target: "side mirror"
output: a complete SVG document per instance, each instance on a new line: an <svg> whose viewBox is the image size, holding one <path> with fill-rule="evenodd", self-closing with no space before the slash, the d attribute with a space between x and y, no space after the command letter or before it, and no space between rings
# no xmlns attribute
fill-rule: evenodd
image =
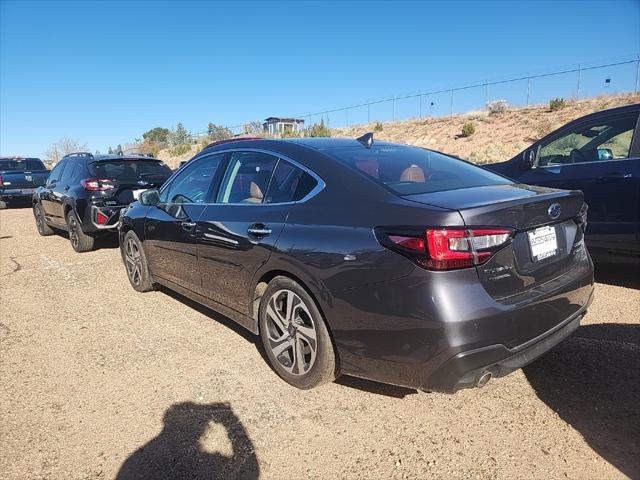
<svg viewBox="0 0 640 480"><path fill-rule="evenodd" d="M597 151L598 160L602 161L605 160L609 160L613 159L613 153L611 149L605 148L598 148Z"/></svg>
<svg viewBox="0 0 640 480"><path fill-rule="evenodd" d="M532 148L525 151L522 156L521 169L526 171L532 169L535 163L536 153L535 149Z"/></svg>
<svg viewBox="0 0 640 480"><path fill-rule="evenodd" d="M160 202L160 198L158 189L149 189L145 191L140 193L139 201L142 205L149 206L157 206Z"/></svg>

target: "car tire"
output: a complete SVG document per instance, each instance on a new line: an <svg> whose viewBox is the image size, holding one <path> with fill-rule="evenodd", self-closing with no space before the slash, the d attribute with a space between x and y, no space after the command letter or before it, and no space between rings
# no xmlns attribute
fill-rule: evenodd
<svg viewBox="0 0 640 480"><path fill-rule="evenodd" d="M95 242L95 238L83 232L80 221L74 211L70 210L67 215L66 219L70 243L76 252L81 253L91 251L94 249Z"/></svg>
<svg viewBox="0 0 640 480"><path fill-rule="evenodd" d="M55 233L53 229L47 224L42 210L42 206L38 203L33 204L33 212L35 220L38 233L42 236L49 236Z"/></svg>
<svg viewBox="0 0 640 480"><path fill-rule="evenodd" d="M127 276L132 287L139 292L146 292L154 290L155 288L142 245L138 237L134 231L130 230L125 235L123 241L123 248L122 252Z"/></svg>
<svg viewBox="0 0 640 480"><path fill-rule="evenodd" d="M269 283L260 303L259 314L259 328L263 346L267 357L273 369L283 380L300 389L310 389L334 380L338 376L337 361L333 344L323 317L309 293L297 283L288 277L278 276Z"/></svg>

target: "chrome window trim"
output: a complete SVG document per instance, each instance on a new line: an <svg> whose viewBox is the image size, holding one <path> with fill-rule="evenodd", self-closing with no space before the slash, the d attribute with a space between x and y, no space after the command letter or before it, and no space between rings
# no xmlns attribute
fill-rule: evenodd
<svg viewBox="0 0 640 480"><path fill-rule="evenodd" d="M292 205L304 203L319 194L326 186L324 180L312 170L287 156L277 152L256 148L228 148L230 149L219 150L210 153L218 153L253 152L266 154L288 162L312 176L317 183L315 187L306 195L301 199L297 201L266 203L219 203L215 202L207 203L207 205L223 205L246 206L269 206Z"/></svg>
<svg viewBox="0 0 640 480"><path fill-rule="evenodd" d="M634 160L638 160L640 157L630 157L617 159L601 160L591 161L576 163L559 164L555 165L549 165L534 167L532 167L532 170L560 168L568 167L573 166L582 166L586 164L592 165L596 164L601 164L607 162L622 162Z"/></svg>

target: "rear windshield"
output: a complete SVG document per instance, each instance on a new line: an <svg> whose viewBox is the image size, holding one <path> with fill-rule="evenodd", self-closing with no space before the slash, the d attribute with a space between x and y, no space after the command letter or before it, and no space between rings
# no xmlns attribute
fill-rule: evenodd
<svg viewBox="0 0 640 480"><path fill-rule="evenodd" d="M40 160L36 159L2 159L0 162L0 171L7 172L14 172L37 171L43 171L47 169Z"/></svg>
<svg viewBox="0 0 640 480"><path fill-rule="evenodd" d="M417 194L489 185L508 184L513 182L482 168L443 154L421 148L392 145L373 146L370 150L362 147L354 147L331 149L324 152L352 166L401 195Z"/></svg>
<svg viewBox="0 0 640 480"><path fill-rule="evenodd" d="M163 163L159 161L141 160L128 160L105 161L91 163L89 168L92 176L103 179L115 179L120 180L131 179L135 180L142 179L147 179L151 181L165 180L171 175L172 171Z"/></svg>

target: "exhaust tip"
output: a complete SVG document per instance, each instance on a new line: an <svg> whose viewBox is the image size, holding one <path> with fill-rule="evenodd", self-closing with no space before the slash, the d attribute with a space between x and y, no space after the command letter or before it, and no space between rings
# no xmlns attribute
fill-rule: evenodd
<svg viewBox="0 0 640 480"><path fill-rule="evenodd" d="M492 377L492 373L490 372L485 372L479 379L476 385L476 387L481 388L485 386L489 381Z"/></svg>

